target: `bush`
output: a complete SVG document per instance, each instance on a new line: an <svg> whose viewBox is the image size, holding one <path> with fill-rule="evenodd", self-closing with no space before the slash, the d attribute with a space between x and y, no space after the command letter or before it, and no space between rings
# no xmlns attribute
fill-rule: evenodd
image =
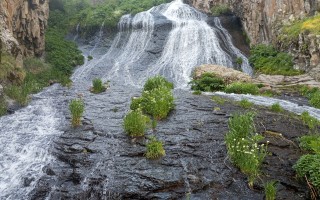
<svg viewBox="0 0 320 200"><path fill-rule="evenodd" d="M163 143L156 138L157 137L152 136L149 140L150 140L146 145L147 149L145 154L146 158L151 159L155 159L159 158L163 156L165 156L165 151L163 147Z"/></svg>
<svg viewBox="0 0 320 200"><path fill-rule="evenodd" d="M320 135L318 134L316 135L311 135L303 136L299 139L300 145L301 148L312 153L315 153L320 154Z"/></svg>
<svg viewBox="0 0 320 200"><path fill-rule="evenodd" d="M231 14L231 11L228 5L226 4L220 4L211 8L211 14L215 16L217 16L227 14Z"/></svg>
<svg viewBox="0 0 320 200"><path fill-rule="evenodd" d="M242 115L238 114L229 119L229 131L226 135L225 139L229 157L234 164L245 174L248 176L249 182L249 186L252 187L255 180L260 174L260 168L264 159L267 154L267 147L263 144L258 144L263 138L263 136L256 134L255 131L253 117L254 119L254 113L247 113Z"/></svg>
<svg viewBox="0 0 320 200"><path fill-rule="evenodd" d="M156 77L149 78L146 82L144 86L144 91L150 91L154 89L160 88L164 88L173 89L173 87L174 87L172 83L167 81L164 77L160 76L154 76Z"/></svg>
<svg viewBox="0 0 320 200"><path fill-rule="evenodd" d="M310 128L308 129L314 130L318 126L320 125L319 121L315 118L311 116L310 115L306 110L305 113L304 111L301 115L301 118L304 124L308 126Z"/></svg>
<svg viewBox="0 0 320 200"><path fill-rule="evenodd" d="M223 79L218 77L215 75L211 73L203 73L200 78L192 80L189 84L191 84L191 88L192 90L210 92L216 91L223 90L225 86Z"/></svg>
<svg viewBox="0 0 320 200"><path fill-rule="evenodd" d="M280 52L277 51L274 47L266 45L261 44L254 46L251 50L251 55L249 59L250 64L252 64L257 71L261 73L273 75L285 75L287 76L298 75L302 73L301 71L293 69L294 62L292 56L286 53Z"/></svg>
<svg viewBox="0 0 320 200"><path fill-rule="evenodd" d="M225 92L227 93L244 94L251 94L255 95L259 93L259 89L258 86L252 83L244 83L236 82L229 85L225 88Z"/></svg>
<svg viewBox="0 0 320 200"><path fill-rule="evenodd" d="M125 116L123 125L125 131L128 135L133 137L144 136L145 130L146 132L147 127L150 122L150 120L147 116L143 115L141 111L139 110L135 110L137 111L131 111Z"/></svg>
<svg viewBox="0 0 320 200"><path fill-rule="evenodd" d="M131 105L130 104L130 109L133 110L142 109L143 98L139 97L140 98L132 98Z"/></svg>
<svg viewBox="0 0 320 200"><path fill-rule="evenodd" d="M144 91L142 95L142 100L143 98L142 105L143 111L153 116L155 119L160 120L166 117L169 113L174 107L174 100L173 95L171 90L166 87L159 87L161 88L157 88L150 91Z"/></svg>
<svg viewBox="0 0 320 200"><path fill-rule="evenodd" d="M246 109L251 108L253 105L254 104L246 99L242 99L239 103L240 106Z"/></svg>
<svg viewBox="0 0 320 200"><path fill-rule="evenodd" d="M69 107L69 109L71 113L72 121L71 121L73 126L75 127L80 125L82 114L83 116L84 108L84 104L83 100L79 99L74 99L70 102Z"/></svg>
<svg viewBox="0 0 320 200"><path fill-rule="evenodd" d="M92 92L95 93L95 94L104 92L106 89L103 84L101 79L95 78L97 79L95 79L92 81L93 85Z"/></svg>
<svg viewBox="0 0 320 200"><path fill-rule="evenodd" d="M320 191L320 154L318 154L312 155L308 154L302 156L293 167L295 170L298 176L298 177L303 178L307 177L308 181L310 181L315 188L319 191Z"/></svg>
<svg viewBox="0 0 320 200"><path fill-rule="evenodd" d="M276 186L277 182L275 181L269 181L271 182L267 182L264 186L265 193L266 199L267 200L275 200L276 198Z"/></svg>
<svg viewBox="0 0 320 200"><path fill-rule="evenodd" d="M277 113L282 112L284 111L282 107L281 107L279 103L275 103L271 106L271 110L274 112L279 112Z"/></svg>

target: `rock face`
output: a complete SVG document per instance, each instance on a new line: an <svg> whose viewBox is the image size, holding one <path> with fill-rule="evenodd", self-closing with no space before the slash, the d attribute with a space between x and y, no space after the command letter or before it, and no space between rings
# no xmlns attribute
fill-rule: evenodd
<svg viewBox="0 0 320 200"><path fill-rule="evenodd" d="M49 14L49 0L0 0L0 30L1 34L0 36L1 40L4 45L4 49L8 52L15 56L19 60L25 56L32 56L34 55L39 56L43 53L45 46L44 33L47 25L47 21Z"/></svg>

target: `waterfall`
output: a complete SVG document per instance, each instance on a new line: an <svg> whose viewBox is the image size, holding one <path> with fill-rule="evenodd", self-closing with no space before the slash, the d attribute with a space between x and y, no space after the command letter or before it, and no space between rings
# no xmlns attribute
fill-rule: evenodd
<svg viewBox="0 0 320 200"><path fill-rule="evenodd" d="M164 76L175 84L176 88L186 88L190 79L193 68L202 64L215 64L233 68L235 59L239 57L243 59L242 70L249 74L253 74L247 59L232 43L231 37L221 25L217 19L216 24L217 28L209 26L207 22L207 16L179 0L173 2L154 7L147 11L139 13L134 16L130 15L123 16L118 24L119 32L109 50L101 57L99 61L91 63L87 67L77 70L72 80L80 80L87 79L88 81L96 77L102 78L103 80L120 81L125 84L141 87L148 77L154 76L159 74ZM230 46L227 52L222 48L218 31L224 33L226 39L225 43ZM164 43L159 44L159 35L163 36ZM170 26L167 31L163 30Z"/></svg>

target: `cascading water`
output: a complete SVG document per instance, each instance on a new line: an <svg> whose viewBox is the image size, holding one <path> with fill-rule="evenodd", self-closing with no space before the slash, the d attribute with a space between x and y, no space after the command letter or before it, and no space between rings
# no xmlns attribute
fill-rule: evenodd
<svg viewBox="0 0 320 200"><path fill-rule="evenodd" d="M184 187L188 193L201 183L200 191L210 185L221 185L225 184L221 177L228 177L231 173L225 171L223 142L223 135L219 138L217 129L223 121L221 116L212 116L211 100L206 101L198 110L193 106L201 101L183 90L175 90L177 107L173 117L163 126L159 126L158 136L163 140L167 139L165 148L171 153L162 161L163 165L149 163L142 159L143 149L137 145L130 145L127 138L123 133L122 124L123 116L127 113L131 97L140 94L142 85L148 77L160 74L174 82L176 88L186 88L193 67L203 64L217 64L234 68L235 59L240 57L243 61L241 68L245 73L252 74L247 58L232 43L231 37L221 25L219 19L215 17L215 27L206 24L207 16L182 2L182 0L176 0L170 3L161 5L136 15L124 15L119 23L119 31L108 51L102 55L101 48L96 48L101 41L103 25L97 39L91 49L83 48L85 56L92 55L93 59L77 69L72 77L73 85L70 89L52 86L42 93L37 94L29 106L11 115L0 118L0 199L28 199L32 189L49 199L61 199L65 195L71 199L83 199L86 192L88 199L112 199L114 191L124 191L136 199L135 192L141 190L144 195L151 195L150 189L159 193L152 198L174 199L178 196L170 196L172 192L169 187L168 192L162 189L172 186L174 188ZM61 140L67 142L65 149L85 143L86 149L75 155L74 160L61 161L50 155L51 142L63 132L60 130L68 126L64 123L68 100L75 97L79 92L83 96L86 108L85 115L101 133L95 135L89 131L90 138L80 138L77 133ZM93 78L100 78L111 81L111 87L105 93L94 95L88 91ZM42 168L50 163L56 176L50 173L51 181L45 182L48 190L38 192L36 183L44 173ZM228 199L243 189L251 197L241 194L242 199L258 199L246 186L240 186L230 180L229 184L234 186L234 191L223 192L221 199ZM269 98L245 96L254 102L273 102ZM212 124L209 131L201 129L204 121ZM201 146L205 147L204 155L198 156L196 149ZM73 168L69 166L78 159L82 161L83 157L88 162L75 164ZM312 115L320 118L317 111L308 108ZM298 107L289 111L301 113L303 107ZM226 47L222 47L219 34L222 34ZM76 176L80 177L76 184L69 178ZM207 196L201 196L196 199L211 199ZM191 151L187 148L183 153L180 148L191 147ZM192 173L203 173L199 178ZM234 98L243 98L239 95L233 95ZM283 107L289 102L280 102ZM201 166L205 162L209 162L208 166ZM59 151L66 150L62 147ZM182 193L179 188L177 193ZM88 154L87 149L92 150ZM96 190L96 194L90 193ZM73 144L72 139L77 141Z"/></svg>

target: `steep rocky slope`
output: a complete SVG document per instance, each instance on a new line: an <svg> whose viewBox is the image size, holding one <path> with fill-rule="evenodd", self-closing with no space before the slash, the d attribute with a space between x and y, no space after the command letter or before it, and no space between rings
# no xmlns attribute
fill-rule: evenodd
<svg viewBox="0 0 320 200"><path fill-rule="evenodd" d="M49 0L0 0L0 29L1 35L0 37L4 47L4 49L16 57L18 61L25 56L31 56L35 55L38 56L42 54L44 50L45 46L44 37L44 33L47 23L49 12Z"/></svg>
<svg viewBox="0 0 320 200"><path fill-rule="evenodd" d="M320 68L320 36L309 34L300 34L299 38L289 44L284 45L280 40L279 42L277 38L280 33L282 26L301 18L315 14L320 8L320 0L254 0L256 1L248 0L187 0L195 7L208 13L212 7L221 4L227 4L237 16L239 16L252 44L262 43L273 44L282 50L289 51L294 57L296 65L296 68L308 71L316 67Z"/></svg>

